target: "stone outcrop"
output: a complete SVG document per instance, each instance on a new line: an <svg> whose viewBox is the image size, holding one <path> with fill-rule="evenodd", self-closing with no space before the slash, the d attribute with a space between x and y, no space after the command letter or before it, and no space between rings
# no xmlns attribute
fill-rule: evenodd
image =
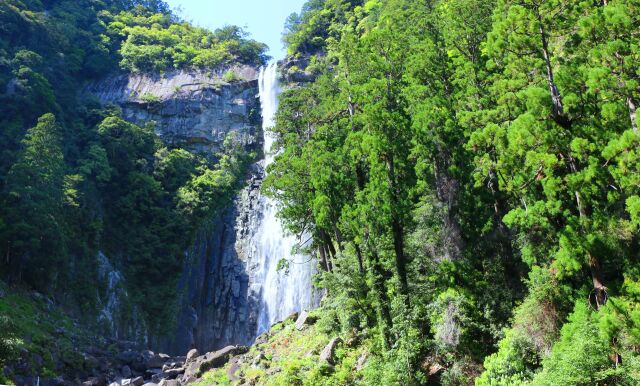
<svg viewBox="0 0 640 386"><path fill-rule="evenodd" d="M236 139L248 147L257 146L260 136L260 107L257 98L257 69L246 66L240 66L232 68L208 72L198 71L179 71L169 72L163 75L154 74L127 74L112 76L88 86L86 92L94 96L103 104L115 104L122 108L123 118L140 125L153 124L156 132L165 143L204 153L214 154L220 150L226 136L230 133L236 133ZM227 84L223 79L223 73L234 70L239 80Z"/></svg>
<svg viewBox="0 0 640 386"><path fill-rule="evenodd" d="M202 376L207 371L215 368L219 368L227 364L232 357L243 354L249 351L249 348L245 346L228 346L215 352L208 353L200 357L195 358L188 366L184 373L184 379L196 379Z"/></svg>
<svg viewBox="0 0 640 386"><path fill-rule="evenodd" d="M342 338L336 337L331 340L323 350L320 354L319 360L331 364L335 364L335 351L338 345L342 342Z"/></svg>
<svg viewBox="0 0 640 386"><path fill-rule="evenodd" d="M184 271L179 283L180 311L174 339L161 348L173 353L185 352L194 347L203 352L212 351L233 344L251 344L255 336L259 299L255 290L250 287L252 277L259 268L257 262L253 259L254 249L250 243L251 237L258 228L261 214L259 188L262 181L263 171L261 165L256 164L252 167L247 183L235 200L234 205L222 213L218 218L212 219L208 226L197 234L196 241L187 253Z"/></svg>
<svg viewBox="0 0 640 386"><path fill-rule="evenodd" d="M112 76L86 87L86 95L95 97L103 104L115 104L122 109L123 118L139 125L152 124L157 135L167 144L206 154L213 158L222 147L226 137L231 134L248 150L261 154L263 137L261 129L260 104L258 97L258 69L246 66L237 66L230 69L221 69L209 72L197 71L174 71L162 75L140 74L125 74ZM186 254L183 272L179 282L178 314L176 330L169 339L149 339L157 349L175 354L184 353L195 347L205 352L221 348L230 344L250 344L256 331L255 311L257 299L249 287L252 270L258 267L250 261L251 248L247 240L259 222L259 189L264 173L261 164L255 164L250 171L246 186L238 196L233 205L216 218L212 218L197 234L195 242ZM120 331L116 318L110 316L118 314L117 305L122 294L118 288L104 302L112 305L103 318L112 331ZM229 83L223 81L223 74L233 70L239 80Z"/></svg>

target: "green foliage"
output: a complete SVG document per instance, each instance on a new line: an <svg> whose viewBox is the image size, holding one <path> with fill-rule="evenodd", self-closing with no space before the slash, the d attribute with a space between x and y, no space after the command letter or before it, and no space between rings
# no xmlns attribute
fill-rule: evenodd
<svg viewBox="0 0 640 386"><path fill-rule="evenodd" d="M209 160L181 149L165 149L150 127L139 127L123 120L118 107L101 105L95 100L87 100L82 93L87 83L118 71L167 71L175 69L206 68L213 70L238 64L258 65L264 63L266 46L251 39L240 28L230 26L211 32L178 19L165 2L158 0L103 1L85 0L39 1L9 0L0 2L0 211L0 248L3 259L0 269L1 278L49 294L64 294L65 304L84 318L94 319L100 288L96 288L98 252L104 251L114 266L125 274L134 306L142 310L144 321L155 335L167 332L173 316L172 296L185 249L208 216L228 204L250 156L231 144L224 154L215 155ZM161 101L148 93L139 98L152 105ZM214 165L214 156L224 161Z"/></svg>
<svg viewBox="0 0 640 386"><path fill-rule="evenodd" d="M65 168L61 143L60 129L53 115L47 114L39 118L36 126L28 130L22 143L23 147L16 162L8 172L3 204L2 217L13 226L6 228L0 238L7 247L8 264L3 267L11 277L22 278L31 285L45 291L51 286L55 287L57 267L64 265L65 243L63 210L64 202L63 182Z"/></svg>
<svg viewBox="0 0 640 386"><path fill-rule="evenodd" d="M15 325L5 314L0 317L0 328L3 332L2 337L0 337L0 365L4 366L6 363L16 359L19 350L17 350L19 342ZM1 381L4 378L0 378Z"/></svg>
<svg viewBox="0 0 640 386"><path fill-rule="evenodd" d="M236 73L235 71L231 70L229 70L223 75L222 80L228 83L232 83L241 79Z"/></svg>
<svg viewBox="0 0 640 386"><path fill-rule="evenodd" d="M419 384L524 384L529 382L549 384L637 383L638 350L632 349L636 301L629 295L618 297L628 275L637 272L638 225L640 221L637 106L638 102L638 18L640 6L636 0L592 2L584 1L444 0L432 1L397 0L385 2L307 1L302 12L288 18L284 39L293 57L310 56L316 80L283 92L276 120L277 156L263 187L282 204L280 215L291 231L310 233L324 272L317 283L329 293L320 327L328 333L371 330L377 356L363 372L368 382ZM616 350L624 359L617 365L608 358Z"/></svg>
<svg viewBox="0 0 640 386"><path fill-rule="evenodd" d="M120 65L125 69L136 72L147 71L157 71L162 72L174 69L191 68L215 68L233 63L260 65L266 62L266 45L248 38L246 33L240 28L235 26L227 26L212 32L178 20L170 12L158 13L142 8L136 8L132 11L124 11L114 15L103 15L109 18L106 38L120 46L119 51L121 58Z"/></svg>
<svg viewBox="0 0 640 386"><path fill-rule="evenodd" d="M599 333L597 324L593 320L592 313L584 302L579 302L566 324L562 328L560 338L554 347L550 355L543 361L543 370L532 381L532 385L554 385L560 383L568 385L575 385L607 383L626 383L632 380L628 378L624 380L617 377L614 373L623 374L619 371L612 370L609 358L610 351L609 344Z"/></svg>

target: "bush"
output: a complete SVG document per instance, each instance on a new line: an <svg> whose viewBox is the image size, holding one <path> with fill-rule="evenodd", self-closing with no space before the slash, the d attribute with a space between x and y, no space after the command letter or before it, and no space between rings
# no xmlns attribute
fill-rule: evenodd
<svg viewBox="0 0 640 386"><path fill-rule="evenodd" d="M241 77L233 70L229 70L223 75L222 79L227 83L230 83L241 80Z"/></svg>
<svg viewBox="0 0 640 386"><path fill-rule="evenodd" d="M20 342L17 336L16 328L12 321L6 315L0 315L0 331L3 331L0 335L0 367L13 360L16 359L18 346ZM2 375L0 372L0 382L2 379Z"/></svg>

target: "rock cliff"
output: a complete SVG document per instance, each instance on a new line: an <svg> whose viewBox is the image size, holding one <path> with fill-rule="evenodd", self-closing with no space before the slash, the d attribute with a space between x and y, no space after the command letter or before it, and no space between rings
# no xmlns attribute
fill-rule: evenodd
<svg viewBox="0 0 640 386"><path fill-rule="evenodd" d="M103 104L115 104L122 108L124 118L139 125L152 124L159 137L168 145L213 154L219 150L227 134L231 132L247 147L259 149L262 138L260 131L260 107L258 99L257 69L246 66L239 66L234 68L209 72L193 71L180 71L170 72L163 75L143 74L124 74L109 77L88 87L87 92L97 98ZM233 74L231 82L226 81L228 74Z"/></svg>
<svg viewBox="0 0 640 386"><path fill-rule="evenodd" d="M204 352L221 348L229 344L249 344L253 340L256 329L256 290L250 288L251 278L257 267L248 241L260 220L259 188L264 174L261 164L257 163L249 171L245 188L238 194L234 205L212 220L198 232L194 245L185 253L185 261L179 284L178 299L167 299L167 305L177 300L178 311L176 329L166 337L149 337L153 348L180 355L195 347ZM95 97L103 104L113 104L121 107L124 118L139 125L152 124L157 134L167 145L207 154L214 158L228 133L234 133L248 151L261 152L263 139L258 94L257 69L245 66L209 72L177 71L162 75L136 74L111 76L87 87L88 97ZM109 294L112 304L118 304L117 294Z"/></svg>

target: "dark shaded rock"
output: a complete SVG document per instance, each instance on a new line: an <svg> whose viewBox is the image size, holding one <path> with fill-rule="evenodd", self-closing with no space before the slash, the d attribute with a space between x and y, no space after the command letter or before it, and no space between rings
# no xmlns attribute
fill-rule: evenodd
<svg viewBox="0 0 640 386"><path fill-rule="evenodd" d="M127 365L126 365L122 367L120 372L123 378L129 378L132 376L132 372L129 366Z"/></svg>
<svg viewBox="0 0 640 386"><path fill-rule="evenodd" d="M107 385L107 381L105 377L101 376L102 377L92 377L82 383L83 386L105 386Z"/></svg>
<svg viewBox="0 0 640 386"><path fill-rule="evenodd" d="M294 312L282 321L286 324L290 322L294 322L298 319L299 315L299 313L298 312Z"/></svg>
<svg viewBox="0 0 640 386"><path fill-rule="evenodd" d="M320 354L320 360L323 361L327 362L331 364L335 364L335 350L337 346L341 343L342 343L342 339L338 337L336 337L331 340L323 350Z"/></svg>
<svg viewBox="0 0 640 386"><path fill-rule="evenodd" d="M185 368L181 367L179 368L175 368L167 369L159 373L152 375L151 378L153 382L158 383L163 380L168 380L175 379L179 376L185 373Z"/></svg>
<svg viewBox="0 0 640 386"><path fill-rule="evenodd" d="M254 345L259 345L267 343L269 341L270 335L268 332L264 332L266 333L263 333L256 338L254 342Z"/></svg>
<svg viewBox="0 0 640 386"><path fill-rule="evenodd" d="M128 365L130 366L134 364L140 363L142 362L142 358L140 353L135 351L126 351L121 353L117 356L117 360L124 364Z"/></svg>
<svg viewBox="0 0 640 386"><path fill-rule="evenodd" d="M145 373L147 379L151 378L155 375L161 374L163 372L161 368L154 368L152 369L148 369Z"/></svg>
<svg viewBox="0 0 640 386"><path fill-rule="evenodd" d="M162 368L169 359L171 358L164 354L157 354L159 355L154 355L146 360L145 363L145 367L148 368Z"/></svg>

